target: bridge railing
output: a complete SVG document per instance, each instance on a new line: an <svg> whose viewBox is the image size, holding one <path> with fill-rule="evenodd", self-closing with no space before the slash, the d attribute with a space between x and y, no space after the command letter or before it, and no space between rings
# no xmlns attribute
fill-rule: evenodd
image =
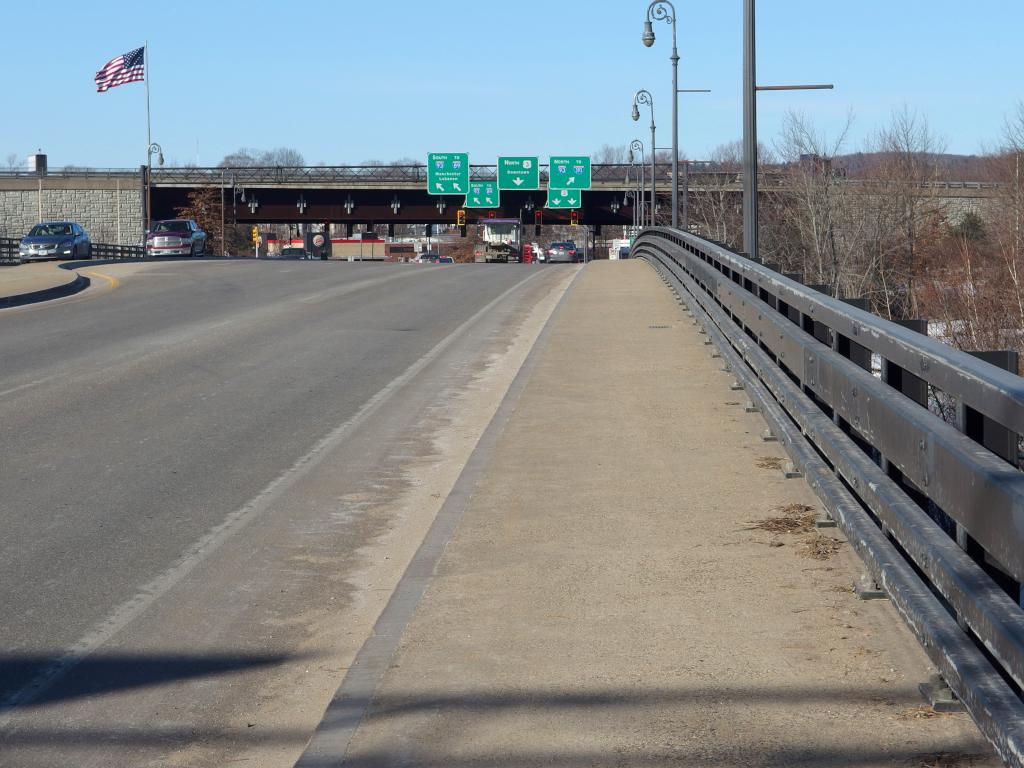
<svg viewBox="0 0 1024 768"><path fill-rule="evenodd" d="M157 184L253 185L257 184L354 183L376 182L389 183L426 183L427 169L425 165L393 165L363 166L261 167L194 167L153 169L153 181ZM628 178L633 184L640 172L639 165L621 164L593 164L591 179L595 182L624 182ZM484 181L497 179L497 165L470 165L470 180ZM710 163L694 162L690 164L690 173L720 173ZM671 179L671 169L667 163L657 166L658 178ZM548 164L540 164L541 181L546 183L548 176ZM729 171L729 176L735 176L735 172Z"/></svg>
<svg viewBox="0 0 1024 768"><path fill-rule="evenodd" d="M634 254L653 263L686 304L736 376L862 559L919 639L943 677L1008 764L1024 766L1024 612L1021 608L1021 583L1024 579L1024 475L1019 468L1020 437L1024 432L1024 380L1016 374L1015 355L1008 355L1012 373L940 342L909 328L827 295L715 243L679 230L651 227L636 239Z"/></svg>

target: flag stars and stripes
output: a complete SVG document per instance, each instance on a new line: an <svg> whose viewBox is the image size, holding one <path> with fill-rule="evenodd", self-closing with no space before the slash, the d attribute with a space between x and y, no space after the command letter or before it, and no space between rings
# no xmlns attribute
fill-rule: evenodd
<svg viewBox="0 0 1024 768"><path fill-rule="evenodd" d="M145 47L140 47L113 59L106 64L101 70L96 73L95 80L98 92L104 92L111 88L127 83L145 80Z"/></svg>

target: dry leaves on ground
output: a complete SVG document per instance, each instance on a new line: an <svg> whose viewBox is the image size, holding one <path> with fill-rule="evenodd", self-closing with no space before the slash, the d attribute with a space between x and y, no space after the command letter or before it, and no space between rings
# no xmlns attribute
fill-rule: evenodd
<svg viewBox="0 0 1024 768"><path fill-rule="evenodd" d="M798 553L806 557L818 560L828 560L837 552L841 545L840 541L830 538L819 533L814 533L804 539L801 543Z"/></svg>
<svg viewBox="0 0 1024 768"><path fill-rule="evenodd" d="M923 720L927 720L949 716L945 713L936 712L930 705L921 705L904 710L896 715L895 719L904 721Z"/></svg>
<svg viewBox="0 0 1024 768"><path fill-rule="evenodd" d="M783 459L778 457L767 456L759 458L756 464L758 468L773 470L781 470L783 463Z"/></svg>
<svg viewBox="0 0 1024 768"><path fill-rule="evenodd" d="M752 529L763 530L773 533L787 533L792 534L812 532L816 516L814 507L805 504L791 503L775 510L781 514L752 522Z"/></svg>

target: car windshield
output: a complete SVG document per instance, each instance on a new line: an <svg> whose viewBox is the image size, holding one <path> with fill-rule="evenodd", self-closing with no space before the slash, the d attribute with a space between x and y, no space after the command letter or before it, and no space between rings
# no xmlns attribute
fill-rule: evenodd
<svg viewBox="0 0 1024 768"><path fill-rule="evenodd" d="M189 230L186 221L176 220L171 221L164 221L158 222L154 225L153 230L155 232L184 232Z"/></svg>
<svg viewBox="0 0 1024 768"><path fill-rule="evenodd" d="M30 237L49 237L67 235L72 235L72 229L70 224L62 223L50 223L36 225L32 228L29 234Z"/></svg>

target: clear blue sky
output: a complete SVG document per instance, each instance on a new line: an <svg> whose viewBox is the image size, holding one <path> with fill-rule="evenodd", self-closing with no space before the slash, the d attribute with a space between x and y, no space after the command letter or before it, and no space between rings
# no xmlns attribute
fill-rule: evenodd
<svg viewBox="0 0 1024 768"><path fill-rule="evenodd" d="M44 13L33 3L5 3L5 117L0 123L0 159L42 148L52 165L129 166L145 163L145 96L143 84L131 84L97 95L91 78L108 59L150 40L153 138L163 145L168 162L213 164L238 147L295 147L312 163L357 163L370 159L423 158L428 151L469 151L473 162L490 164L500 154L585 153L647 135L647 120L630 121L631 95L642 86L654 93L660 146L670 145L670 28L657 23L655 48L646 50L639 41L647 0L519 0L513 4L483 0L305 0L298 2L212 0L169 3L49 0ZM760 0L757 9L760 83L835 82L836 91L764 94L759 97L761 139L770 144L787 109L800 109L828 133L852 110L856 120L849 149L855 150L904 102L921 113L952 152L975 153L996 142L1005 116L1024 95L1020 34L1024 26L1024 2L1009 0ZM703 158L717 145L740 137L741 127L741 0L678 0L681 87L713 88L713 93L681 97L681 147L691 158Z"/></svg>

